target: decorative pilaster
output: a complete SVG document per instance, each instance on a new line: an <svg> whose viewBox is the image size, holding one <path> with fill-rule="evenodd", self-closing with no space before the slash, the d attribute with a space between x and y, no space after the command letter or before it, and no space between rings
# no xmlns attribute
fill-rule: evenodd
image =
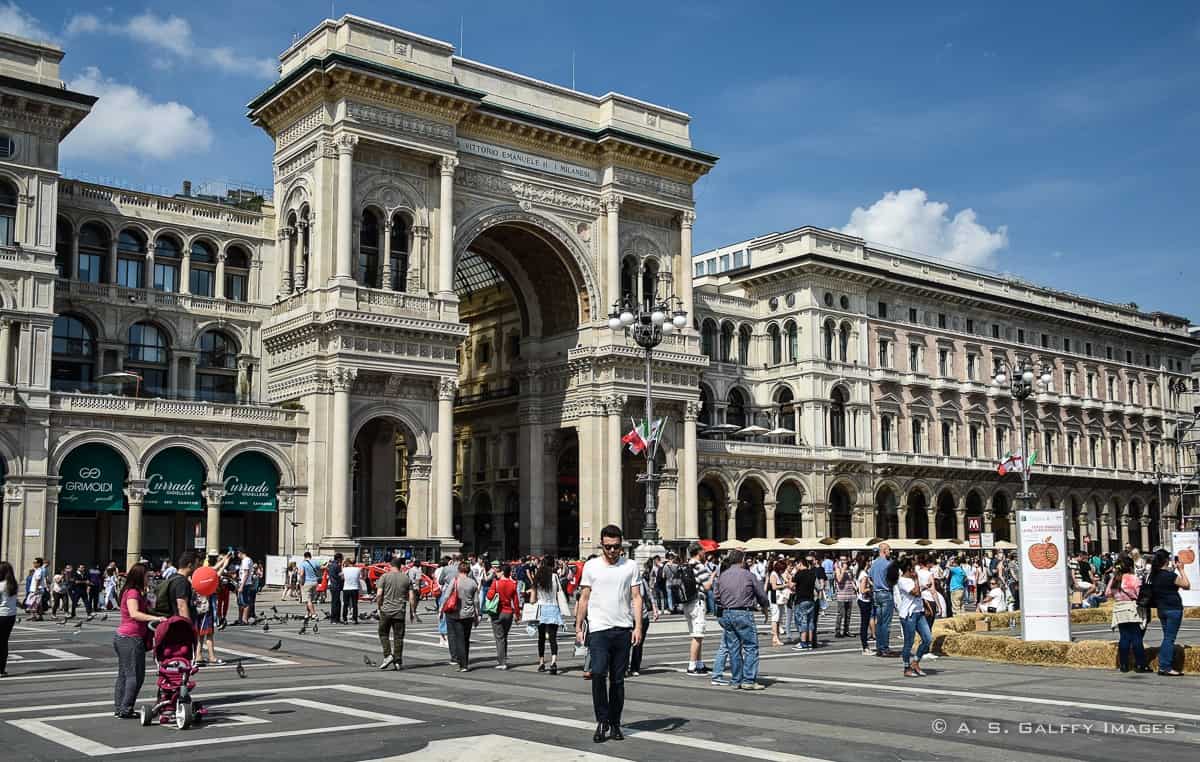
<svg viewBox="0 0 1200 762"><path fill-rule="evenodd" d="M222 483L218 482L207 485L204 492L206 504L206 554L216 553L220 546L220 509L225 493Z"/></svg>
<svg viewBox="0 0 1200 762"><path fill-rule="evenodd" d="M392 260L391 255L393 228L392 220L388 219L383 226L383 244L380 256L380 270L378 287L384 290L392 291Z"/></svg>
<svg viewBox="0 0 1200 762"><path fill-rule="evenodd" d="M10 383L10 370L9 366L10 354L10 346L12 321L6 318L0 320L0 385L6 385Z"/></svg>
<svg viewBox="0 0 1200 762"><path fill-rule="evenodd" d="M680 247L679 286L678 293L689 318L689 324L685 327L685 331L691 328L690 320L695 316L693 308L693 256L692 247L693 229L696 216L694 210L684 210L680 216ZM744 363L745 358L739 358Z"/></svg>
<svg viewBox="0 0 1200 762"><path fill-rule="evenodd" d="M337 238L335 279L351 280L353 271L353 225L354 221L352 188L353 178L353 155L359 140L358 136L351 134L343 134L336 139L336 148L338 155Z"/></svg>
<svg viewBox="0 0 1200 762"><path fill-rule="evenodd" d="M454 543L453 526L453 497L454 477L453 448L454 434L453 405L458 386L457 379L447 376L440 379L438 390L438 415L436 425L437 444L434 465L436 475L434 487L437 507L436 536L444 543Z"/></svg>
<svg viewBox="0 0 1200 762"><path fill-rule="evenodd" d="M438 284L439 298L453 298L454 247L453 242L453 191L454 175L459 162L455 156L443 156L440 161L439 207L438 216Z"/></svg>
<svg viewBox="0 0 1200 762"><path fill-rule="evenodd" d="M622 491L622 450L624 446L621 441L622 414L627 400L626 395L614 394L605 399L607 411L607 424L606 445L604 452L606 463L606 484L605 488L607 503L606 511L607 523L621 525L623 496Z"/></svg>
<svg viewBox="0 0 1200 762"><path fill-rule="evenodd" d="M352 444L350 440L349 420L350 416L350 392L357 375L357 368L337 367L329 374L333 392L332 428L328 443L330 494L330 515L331 525L327 528L326 535L336 541L349 542L352 525L349 482Z"/></svg>
<svg viewBox="0 0 1200 762"><path fill-rule="evenodd" d="M308 273L309 245L309 236L310 222L304 218L297 221L297 242L300 248L299 252L295 254L293 290L300 293L306 289Z"/></svg>
<svg viewBox="0 0 1200 762"><path fill-rule="evenodd" d="M223 251L217 254L216 271L214 289L214 297L218 299L222 299L226 298L225 283L225 273L226 253Z"/></svg>
<svg viewBox="0 0 1200 762"><path fill-rule="evenodd" d="M606 211L606 256L605 260L606 284L606 307L624 297L620 292L620 260L619 237L619 209L624 200L621 195L614 193L606 193L601 200L601 207Z"/></svg>
<svg viewBox="0 0 1200 762"><path fill-rule="evenodd" d="M683 488L680 502L684 515L683 527L684 539L691 540L698 539L699 534L698 499L698 467L697 422L702 409L702 402L695 400L690 400L685 403L684 414Z"/></svg>
<svg viewBox="0 0 1200 762"><path fill-rule="evenodd" d="M284 300L292 293L293 287L292 270L294 230L291 226L283 226L278 229L277 236L279 247L282 253L280 260L279 287L279 297Z"/></svg>
<svg viewBox="0 0 1200 762"><path fill-rule="evenodd" d="M127 522L127 555L125 568L128 569L140 561L141 553L143 506L146 490L144 481L131 481L125 491L128 505Z"/></svg>

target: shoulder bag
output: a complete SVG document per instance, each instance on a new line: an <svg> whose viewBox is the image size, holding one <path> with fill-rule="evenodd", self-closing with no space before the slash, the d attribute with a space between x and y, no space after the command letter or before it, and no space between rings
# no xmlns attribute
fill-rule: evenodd
<svg viewBox="0 0 1200 762"><path fill-rule="evenodd" d="M443 603L440 612L446 614L456 611L459 607L458 586L458 580L455 579L450 592Z"/></svg>

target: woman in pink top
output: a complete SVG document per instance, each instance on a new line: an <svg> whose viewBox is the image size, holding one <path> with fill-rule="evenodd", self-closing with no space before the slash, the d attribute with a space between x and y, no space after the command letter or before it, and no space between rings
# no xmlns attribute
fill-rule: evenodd
<svg viewBox="0 0 1200 762"><path fill-rule="evenodd" d="M114 649L118 657L118 670L114 692L114 718L127 719L136 717L134 706L145 679L145 657L150 623L161 621L165 618L146 613L146 600L144 595L146 582L146 570L143 564L135 564L127 573L119 604L121 620L114 637Z"/></svg>
<svg viewBox="0 0 1200 762"><path fill-rule="evenodd" d="M1143 617L1136 604L1141 582L1134 570L1132 561L1126 556L1121 556L1114 565L1113 574L1106 594L1114 600L1113 622L1119 629L1118 661L1122 672L1128 672L1130 668L1129 656L1131 652L1134 658L1136 672L1150 672L1143 645L1144 625Z"/></svg>

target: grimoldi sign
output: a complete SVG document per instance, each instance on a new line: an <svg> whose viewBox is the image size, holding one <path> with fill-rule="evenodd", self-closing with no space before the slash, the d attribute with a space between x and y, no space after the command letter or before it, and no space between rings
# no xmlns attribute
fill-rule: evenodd
<svg viewBox="0 0 1200 762"><path fill-rule="evenodd" d="M273 463L266 457L256 452L245 452L235 457L226 467L223 480L225 494L222 503L222 510L243 511L274 511L276 507L276 497L278 486L278 474Z"/></svg>
<svg viewBox="0 0 1200 762"><path fill-rule="evenodd" d="M154 457L147 470L144 506L145 510L190 511L201 511L204 507L203 499L204 467L196 457L186 450L177 447L165 450Z"/></svg>
<svg viewBox="0 0 1200 762"><path fill-rule="evenodd" d="M68 454L59 469L60 481L59 510L66 512L124 511L124 485L126 478L126 464L118 453L106 445L91 443L79 446Z"/></svg>
<svg viewBox="0 0 1200 762"><path fill-rule="evenodd" d="M461 152L471 154L531 169L594 183L600 182L600 174L598 170L493 144L462 137L457 137L457 149Z"/></svg>

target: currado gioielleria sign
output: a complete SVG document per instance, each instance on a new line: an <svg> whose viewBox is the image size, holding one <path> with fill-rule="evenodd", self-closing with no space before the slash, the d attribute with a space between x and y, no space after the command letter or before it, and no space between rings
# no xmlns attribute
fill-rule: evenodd
<svg viewBox="0 0 1200 762"><path fill-rule="evenodd" d="M257 452L245 452L235 457L226 467L223 478L224 496L221 510L236 511L251 511L268 512L276 510L279 476L274 464L265 456Z"/></svg>

